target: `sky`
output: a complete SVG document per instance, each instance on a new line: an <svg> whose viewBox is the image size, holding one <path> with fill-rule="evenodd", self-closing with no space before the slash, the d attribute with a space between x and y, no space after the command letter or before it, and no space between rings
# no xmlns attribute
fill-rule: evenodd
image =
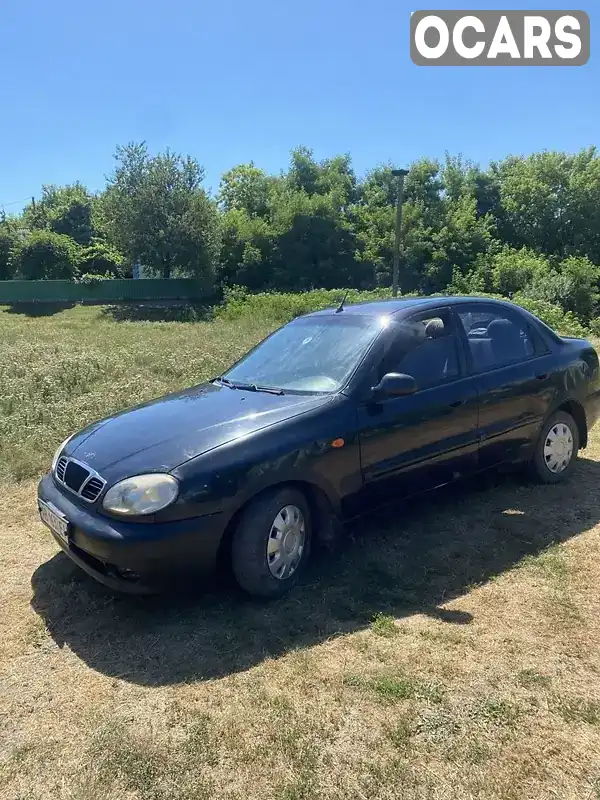
<svg viewBox="0 0 600 800"><path fill-rule="evenodd" d="M195 156L205 168L205 187L216 192L222 172L249 160L273 173L286 167L293 146L310 146L318 159L348 152L359 175L384 161L403 166L422 156L443 158L446 150L484 164L511 154L524 154L543 149L574 151L600 142L600 70L595 26L599 23L598 0L584 0L573 7L587 11L591 21L591 59L584 67L418 67L411 62L409 52L409 13L426 8L497 9L502 3L435 0L430 6L385 0L119 0L7 0L2 3L0 35L0 207L15 213L46 184L81 181L94 191L103 188L117 144L145 140L152 152L167 148ZM511 7L525 10L569 8L565 2L512 2Z"/></svg>

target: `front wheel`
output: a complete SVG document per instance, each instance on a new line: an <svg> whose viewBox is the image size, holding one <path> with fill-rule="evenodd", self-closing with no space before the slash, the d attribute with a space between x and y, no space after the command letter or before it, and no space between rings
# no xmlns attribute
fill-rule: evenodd
<svg viewBox="0 0 600 800"><path fill-rule="evenodd" d="M557 412L546 422L540 434L530 466L530 471L535 479L543 483L558 483L568 478L574 469L579 446L579 434L577 426L573 418L565 412Z"/></svg>
<svg viewBox="0 0 600 800"><path fill-rule="evenodd" d="M310 510L307 500L301 492L291 487L284 487L263 495L252 502L243 514L232 540L232 566L234 575L241 588L252 595L269 598L282 596L296 584L307 561L311 542L312 526Z"/></svg>

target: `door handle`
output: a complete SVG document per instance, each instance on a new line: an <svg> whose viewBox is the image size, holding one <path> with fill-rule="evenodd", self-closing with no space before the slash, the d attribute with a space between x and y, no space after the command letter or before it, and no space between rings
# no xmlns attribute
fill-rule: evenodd
<svg viewBox="0 0 600 800"><path fill-rule="evenodd" d="M537 375L536 374L536 379L540 380L544 380L548 378L548 373L542 373Z"/></svg>
<svg viewBox="0 0 600 800"><path fill-rule="evenodd" d="M452 408L456 408L459 407L465 403L466 401L461 399L451 403L448 405Z"/></svg>

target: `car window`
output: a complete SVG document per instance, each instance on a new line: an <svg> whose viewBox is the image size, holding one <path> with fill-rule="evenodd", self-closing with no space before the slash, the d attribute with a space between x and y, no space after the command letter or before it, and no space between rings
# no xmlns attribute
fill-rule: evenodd
<svg viewBox="0 0 600 800"><path fill-rule="evenodd" d="M405 373L414 377L419 390L429 388L457 378L460 374L456 337L453 333L450 314L437 312L426 315L420 315L404 321L400 324L398 333L385 360L385 372Z"/></svg>
<svg viewBox="0 0 600 800"><path fill-rule="evenodd" d="M479 309L458 309L458 316L465 330L475 372L483 372L527 360L536 354L533 334L525 320L509 311L487 308Z"/></svg>
<svg viewBox="0 0 600 800"><path fill-rule="evenodd" d="M382 330L383 320L369 316L354 314L348 315L300 318L282 327L245 356L223 376L231 381L255 384L292 391L307 392L336 392L356 368L366 351Z"/></svg>

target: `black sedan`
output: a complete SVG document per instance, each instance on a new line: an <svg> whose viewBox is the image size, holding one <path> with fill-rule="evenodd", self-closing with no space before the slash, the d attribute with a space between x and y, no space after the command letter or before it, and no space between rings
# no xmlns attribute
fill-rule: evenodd
<svg viewBox="0 0 600 800"><path fill-rule="evenodd" d="M51 469L38 485L39 514L67 555L86 572L112 588L142 593L157 590L186 576L199 576L222 562L229 564L239 585L252 595L279 596L296 583L315 545L344 529L338 524L380 504L421 492L502 464L523 464L538 480L552 484L568 478L600 412L599 362L595 349L585 340L560 337L536 317L510 303L473 298L419 298L362 304L311 313L279 328L219 378L98 421L68 438L57 450Z"/></svg>

